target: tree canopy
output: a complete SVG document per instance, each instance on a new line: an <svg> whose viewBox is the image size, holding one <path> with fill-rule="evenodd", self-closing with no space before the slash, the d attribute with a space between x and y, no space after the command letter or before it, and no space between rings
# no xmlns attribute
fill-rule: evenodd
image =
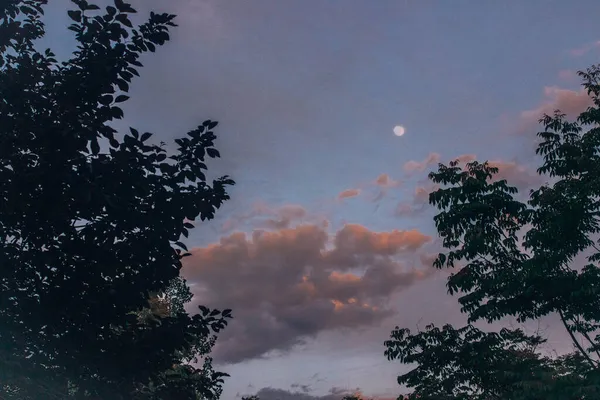
<svg viewBox="0 0 600 400"><path fill-rule="evenodd" d="M72 0L73 6L68 12L77 46L69 60L59 61L50 49L38 50L36 42L45 35L43 17L46 0L0 0L0 295L0 398L37 399L91 398L98 399L179 399L218 398L224 374L213 371L209 354L216 333L224 327L231 312L201 308L199 313L189 316L182 307L191 297L185 281L179 277L182 258L190 254L179 238L187 236L196 219L208 220L228 197L226 188L234 182L226 176L208 183L205 174L207 160L220 155L214 146L216 121L207 120L175 142L175 146L155 143L151 134L131 128L126 132L117 132L114 122L125 117L121 105L129 99L129 86L141 67L140 56L168 42L175 15L151 13L147 21L137 26L130 19L135 10L122 0L102 8L87 0Z"/></svg>
<svg viewBox="0 0 600 400"><path fill-rule="evenodd" d="M552 115L544 115L540 121L545 130L537 134L540 140L536 153L542 160L537 172L550 182L530 192L529 201L519 201L517 188L505 180L491 179L499 170L484 162L473 161L462 167L457 159L429 174L429 178L442 187L429 195L429 202L439 210L434 222L446 250L437 257L433 267L454 269L447 281L448 293L457 296L462 310L468 317L468 325L460 328L428 326L425 331L413 333L409 330L396 327L385 344L387 357L416 367L398 378L398 383L412 389L409 399L519 400L550 399L591 399L600 397L600 279L598 234L600 229L600 64L578 73L594 104L570 122L559 109ZM503 329L499 332L484 331L473 326L476 321L491 322L512 316L521 323L555 313L573 342L574 353L552 358L537 351L544 339L537 335L528 335L519 329ZM585 259L580 266L576 259Z"/></svg>

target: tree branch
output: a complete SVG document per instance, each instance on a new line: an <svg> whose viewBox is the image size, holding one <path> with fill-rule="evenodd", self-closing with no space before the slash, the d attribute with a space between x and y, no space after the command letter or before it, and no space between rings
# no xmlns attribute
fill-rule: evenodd
<svg viewBox="0 0 600 400"><path fill-rule="evenodd" d="M583 348L579 342L575 337L565 318L563 313L562 310L558 310L559 315L562 323L569 334L573 342L579 351L584 357L590 363L593 368L597 368L597 362L595 362Z"/></svg>

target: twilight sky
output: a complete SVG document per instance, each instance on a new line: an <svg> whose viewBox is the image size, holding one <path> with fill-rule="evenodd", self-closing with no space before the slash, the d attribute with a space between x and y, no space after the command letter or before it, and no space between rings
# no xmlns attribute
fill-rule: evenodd
<svg viewBox="0 0 600 400"><path fill-rule="evenodd" d="M539 116L558 107L573 114L589 104L574 72L599 61L600 39L597 22L600 2L593 0L466 1L396 0L361 1L273 0L131 0L143 17L151 10L180 14L170 43L144 58L140 77L132 87L132 98L125 107L126 124L156 134L157 140L172 141L207 118L221 121L216 133L223 160L210 164L211 174L230 174L237 182L230 199L213 221L200 224L187 241L194 249L183 270L196 294L196 304L233 309L235 319L218 340L214 358L233 376L225 382L224 400L258 392L263 400L332 400L353 389L381 398L395 398L400 391L395 379L403 367L386 361L382 344L395 325L412 328L430 323L462 322L455 300L445 295L444 274L430 268L431 257L439 248L426 195L433 189L425 177L438 163L457 158L495 161L502 175L524 190L542 181L535 175L534 140ZM73 48L65 12L68 0L55 0L48 9L49 37L42 43L64 56ZM549 318L546 327L552 348L568 346ZM406 128L403 137L393 135L397 124Z"/></svg>

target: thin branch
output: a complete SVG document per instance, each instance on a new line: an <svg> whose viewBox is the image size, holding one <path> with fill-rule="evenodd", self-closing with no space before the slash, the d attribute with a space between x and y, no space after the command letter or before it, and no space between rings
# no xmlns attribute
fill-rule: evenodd
<svg viewBox="0 0 600 400"><path fill-rule="evenodd" d="M597 344L594 342L588 334L587 332L583 331L579 333L582 333L583 335L592 346L594 349L595 354L599 357L599 361L600 359L600 351Z"/></svg>
<svg viewBox="0 0 600 400"><path fill-rule="evenodd" d="M590 363L593 368L596 368L596 363L583 348L579 342L575 337L565 318L563 313L561 309L558 312L562 323L570 336L573 342L579 351Z"/></svg>

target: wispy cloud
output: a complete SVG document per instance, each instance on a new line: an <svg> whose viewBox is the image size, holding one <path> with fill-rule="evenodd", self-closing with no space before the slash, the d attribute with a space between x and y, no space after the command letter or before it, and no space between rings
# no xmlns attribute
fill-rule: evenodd
<svg viewBox="0 0 600 400"><path fill-rule="evenodd" d="M389 174L383 173L373 180L369 182L363 183L354 188L347 189L338 194L337 198L340 200L359 196L365 192L369 192L371 197L371 201L377 202L385 197L390 189L398 187L402 184L402 181L393 179ZM376 191L373 193L373 188Z"/></svg>
<svg viewBox="0 0 600 400"><path fill-rule="evenodd" d="M589 43L588 43L580 47L573 49L572 48L569 52L572 56L579 57L585 55L591 51L598 49L600 49L600 40L599 40Z"/></svg>
<svg viewBox="0 0 600 400"><path fill-rule="evenodd" d="M420 161L416 161L412 160L405 163L403 167L405 171L409 173L423 171L427 168L439 162L440 160L440 154L432 152L424 159Z"/></svg>
<svg viewBox="0 0 600 400"><path fill-rule="evenodd" d="M377 400L395 400L397 397L366 396L359 388L353 389L347 389L336 387L331 388L327 394L319 396L320 395L313 395L301 390L287 390L268 387L259 390L256 394L261 400L338 400L347 395L358 395L362 397Z"/></svg>

